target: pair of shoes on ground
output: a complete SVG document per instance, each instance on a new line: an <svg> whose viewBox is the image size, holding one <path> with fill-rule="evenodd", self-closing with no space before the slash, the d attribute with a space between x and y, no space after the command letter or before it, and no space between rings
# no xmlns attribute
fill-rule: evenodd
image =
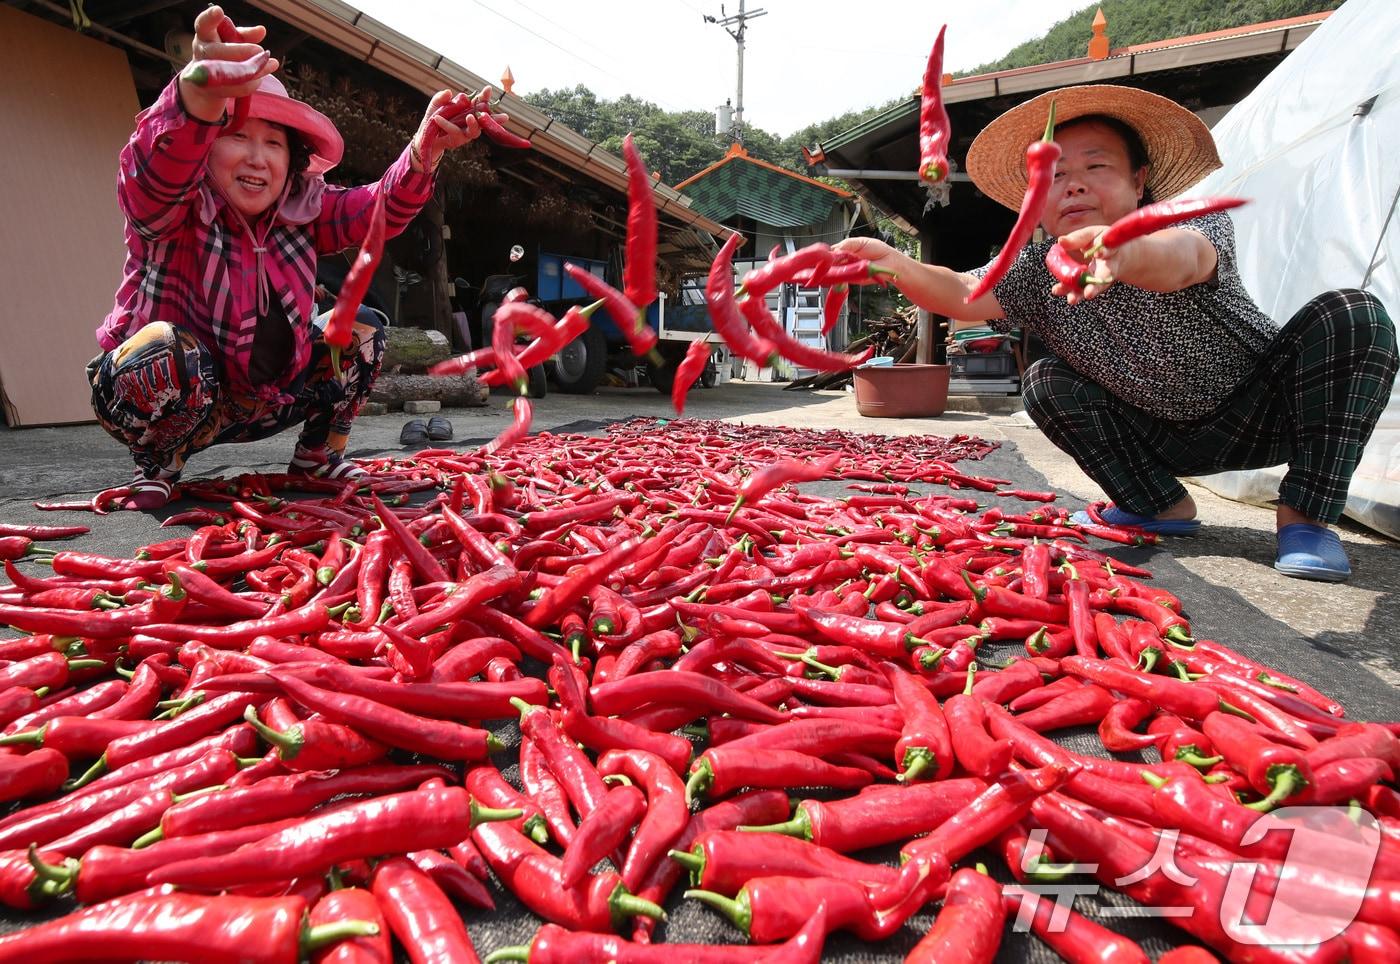
<svg viewBox="0 0 1400 964"><path fill-rule="evenodd" d="M1327 527L1308 523L1294 523L1277 530L1278 548L1274 569L1291 577L1318 581L1341 582L1351 575L1350 565L1338 534ZM1133 526L1158 534L1184 536L1197 534L1202 526L1199 520L1159 520L1109 506L1101 514L1104 521L1117 526ZM1086 513L1080 512L1071 516L1071 521L1082 524L1090 521Z"/></svg>
<svg viewBox="0 0 1400 964"><path fill-rule="evenodd" d="M452 439L455 430L449 420L440 415L434 415L427 420L419 419L412 419L403 426L400 436L400 444L406 447L414 446L421 447L425 446L430 442L443 441Z"/></svg>

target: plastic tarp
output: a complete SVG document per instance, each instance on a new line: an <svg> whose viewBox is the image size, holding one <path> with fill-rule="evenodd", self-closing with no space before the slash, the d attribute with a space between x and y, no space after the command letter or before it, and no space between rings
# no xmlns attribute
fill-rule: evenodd
<svg viewBox="0 0 1400 964"><path fill-rule="evenodd" d="M1242 280L1263 310L1281 324L1316 295L1335 288L1360 287L1377 296L1394 319L1400 320L1400 30L1400 5L1392 0L1348 0L1212 130L1225 165L1189 192L1197 196L1227 194L1250 198L1253 202L1233 212ZM1391 537L1400 538L1400 384L1399 380L1351 483L1346 515ZM1276 498L1284 467L1207 476L1198 480L1225 497L1262 504Z"/></svg>

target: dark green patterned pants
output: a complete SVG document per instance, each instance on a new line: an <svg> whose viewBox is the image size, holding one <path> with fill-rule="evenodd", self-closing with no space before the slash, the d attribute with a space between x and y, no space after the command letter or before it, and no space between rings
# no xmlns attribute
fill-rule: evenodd
<svg viewBox="0 0 1400 964"><path fill-rule="evenodd" d="M1067 362L1054 358L1039 360L1027 371L1022 391L1027 411L1050 440L1073 458L1122 510L1155 516L1187 495L1177 477L1286 464L1290 467L1280 489L1280 501L1309 517L1333 523L1342 515L1352 474L1388 400L1398 365L1395 328L1380 301L1365 291L1346 289L1324 293L1305 305L1279 333L1255 372L1211 416L1189 423L1170 422L1145 413L1074 370Z"/></svg>

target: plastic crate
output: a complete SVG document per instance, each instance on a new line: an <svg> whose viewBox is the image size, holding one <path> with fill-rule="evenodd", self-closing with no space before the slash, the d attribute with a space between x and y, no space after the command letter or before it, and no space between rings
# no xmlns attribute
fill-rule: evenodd
<svg viewBox="0 0 1400 964"><path fill-rule="evenodd" d="M948 360L952 367L953 377L1005 377L1015 372L1015 361L1011 354L1003 352L981 354L949 355Z"/></svg>

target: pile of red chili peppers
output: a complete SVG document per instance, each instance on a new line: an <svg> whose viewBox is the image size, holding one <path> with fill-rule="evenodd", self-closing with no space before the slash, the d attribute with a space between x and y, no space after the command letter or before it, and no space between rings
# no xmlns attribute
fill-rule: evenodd
<svg viewBox="0 0 1400 964"><path fill-rule="evenodd" d="M185 483L199 506L169 518L173 536L125 559L61 549L44 562L4 560L0 620L28 635L0 642L0 796L13 807L0 822L0 900L21 911L59 900L71 913L0 937L0 959L390 960L395 944L413 961L477 961L468 928L493 912L492 886L504 886L543 922L531 945L488 949L488 961L817 961L830 931L882 942L927 906L938 910L909 960L990 961L1016 917L1069 961L1146 961L1137 944L1035 890L1089 864L1097 881L1147 906L1187 908L1166 920L1225 959L1259 961L1400 960L1400 724L1355 723L1317 689L1193 632L1183 601L1088 543L1150 541L1148 533L1071 522L1052 492L1020 491L962 468L995 447L977 438L890 437L637 418L600 437L539 434L490 455L442 449L363 463L369 481L323 482L264 475ZM1219 920L1234 864L1249 859L1246 910L1264 915L1273 896L1322 904L1351 892L1359 909L1340 934L1313 948L1247 944ZM1341 825L1327 865L1289 860L1287 836L1261 834L1275 805L1336 804ZM684 875L692 897L730 917L751 944L666 944L663 920ZM1348 806L1379 821L1372 876L1358 884L1340 868L1371 853L1346 833ZM1089 727L1113 757L1071 751L1052 736ZM819 477L847 483L844 497L817 496L793 486ZM41 541L81 532L9 526L4 538ZM869 850L900 845L901 866L872 861ZM975 861L1003 863L1018 886L992 878ZM1173 861L1152 863L1166 841Z"/></svg>

